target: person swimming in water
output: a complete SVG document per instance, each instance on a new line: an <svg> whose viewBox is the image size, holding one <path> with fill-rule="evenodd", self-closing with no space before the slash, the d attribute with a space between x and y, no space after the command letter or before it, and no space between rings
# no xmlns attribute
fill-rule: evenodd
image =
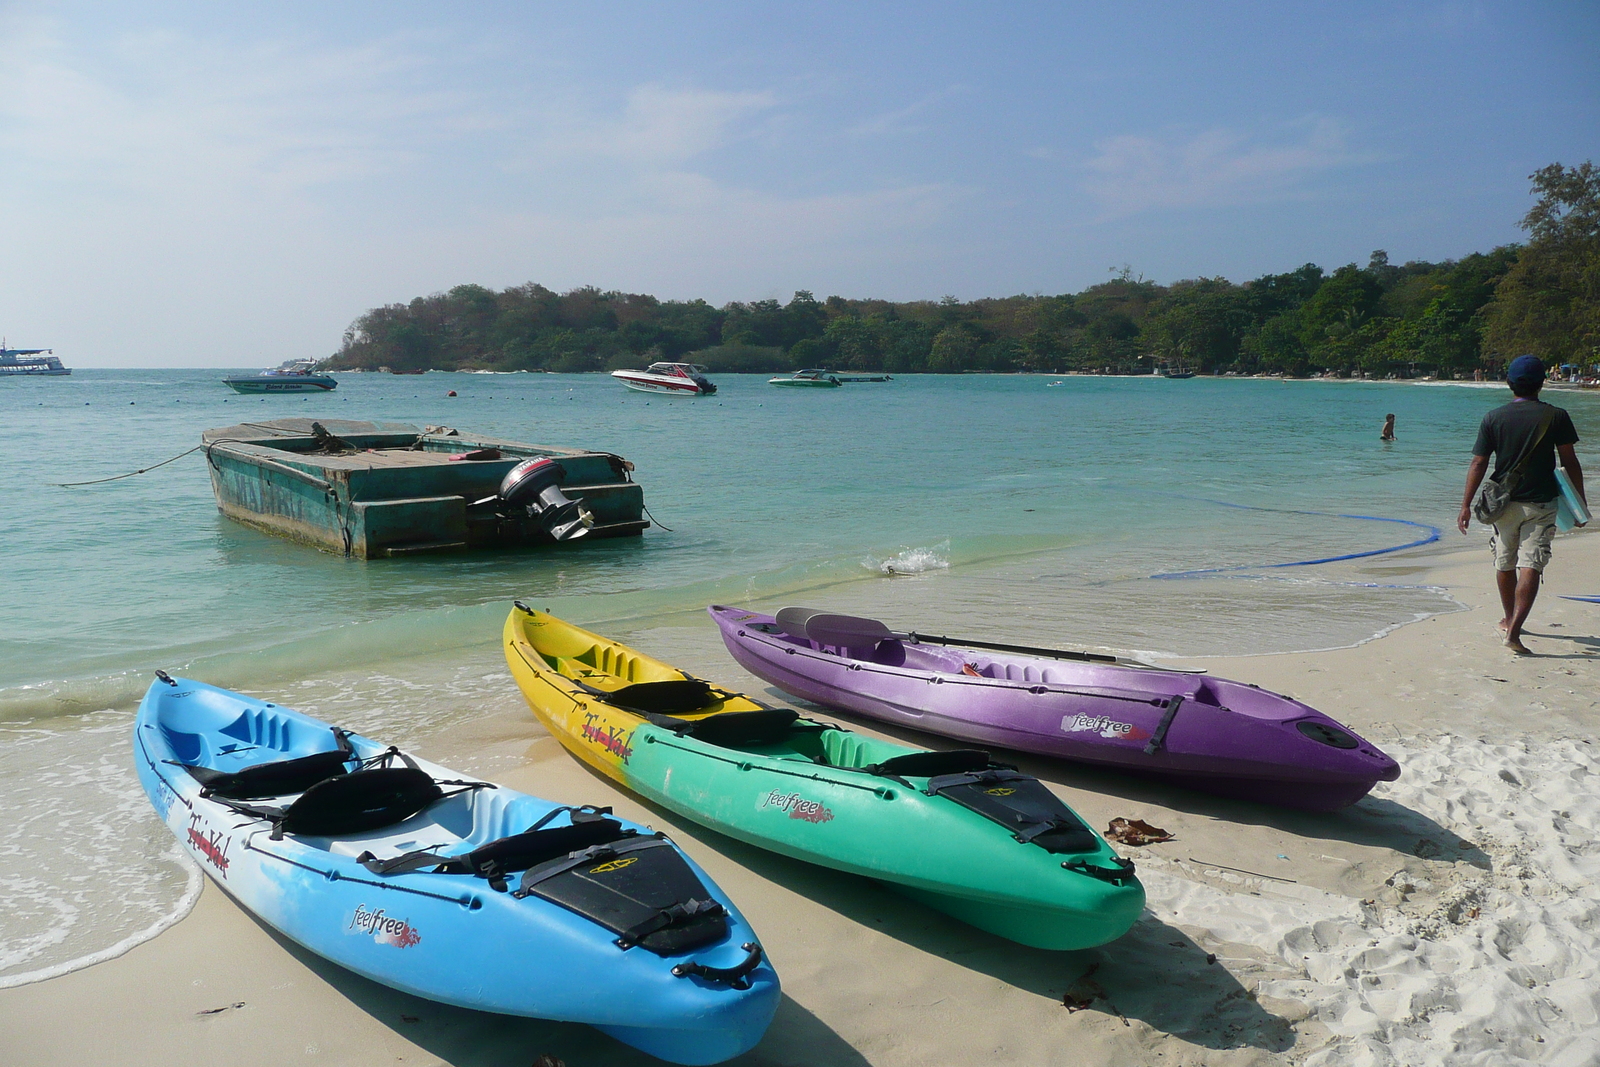
<svg viewBox="0 0 1600 1067"><path fill-rule="evenodd" d="M1391 441L1395 440L1395 414L1390 413L1385 416L1385 421L1380 434L1380 441Z"/></svg>

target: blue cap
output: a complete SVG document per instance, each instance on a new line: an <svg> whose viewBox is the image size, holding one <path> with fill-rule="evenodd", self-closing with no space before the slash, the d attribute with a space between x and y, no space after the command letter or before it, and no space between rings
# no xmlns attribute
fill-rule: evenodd
<svg viewBox="0 0 1600 1067"><path fill-rule="evenodd" d="M1546 377L1546 368L1539 358L1529 353L1516 358L1509 364L1506 381L1513 384L1524 384L1543 383Z"/></svg>

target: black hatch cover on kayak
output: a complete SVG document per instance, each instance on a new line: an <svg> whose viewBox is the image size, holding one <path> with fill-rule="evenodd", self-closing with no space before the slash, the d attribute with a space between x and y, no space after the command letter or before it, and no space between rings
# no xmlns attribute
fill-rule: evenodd
<svg viewBox="0 0 1600 1067"><path fill-rule="evenodd" d="M609 817L611 808L557 807L526 831L492 841L460 856L442 857L432 850L418 850L382 861L366 851L357 860L375 874L394 875L423 870L446 874L470 874L487 879L492 889L506 892L508 875L526 871L514 896L537 896L576 913L619 935L615 941L623 950L638 945L665 956L722 939L728 930L724 911L673 845L660 834L642 835ZM562 812L570 812L570 825L544 828L544 823Z"/></svg>
<svg viewBox="0 0 1600 1067"><path fill-rule="evenodd" d="M617 934L616 944L624 949L639 945L659 955L673 955L726 937L728 928L725 910L712 896L675 847L659 835L641 836L594 846L527 870L515 895L534 895L577 913Z"/></svg>
<svg viewBox="0 0 1600 1067"><path fill-rule="evenodd" d="M941 795L1009 829L1019 842L1036 844L1051 853L1062 854L1093 852L1099 849L1098 837L1077 815L1037 779L1013 770L998 768L942 775L930 779L925 792L929 795Z"/></svg>

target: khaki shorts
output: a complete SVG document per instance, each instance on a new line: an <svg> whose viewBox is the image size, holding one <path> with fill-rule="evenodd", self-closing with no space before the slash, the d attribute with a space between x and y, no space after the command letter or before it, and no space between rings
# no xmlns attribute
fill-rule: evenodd
<svg viewBox="0 0 1600 1067"><path fill-rule="evenodd" d="M1552 501L1548 503L1510 502L1492 525L1491 545L1497 571L1506 572L1521 568L1542 572L1550 559L1552 542L1556 529L1557 505Z"/></svg>

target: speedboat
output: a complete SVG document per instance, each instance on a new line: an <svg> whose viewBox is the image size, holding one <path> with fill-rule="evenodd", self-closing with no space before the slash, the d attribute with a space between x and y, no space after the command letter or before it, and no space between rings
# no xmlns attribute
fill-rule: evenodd
<svg viewBox="0 0 1600 1067"><path fill-rule="evenodd" d="M249 394L299 392L323 392L333 390L338 385L334 378L316 371L317 361L313 359L296 359L287 361L278 367L263 371L256 375L242 375L225 377L223 381L236 392Z"/></svg>
<svg viewBox="0 0 1600 1067"><path fill-rule="evenodd" d="M894 631L878 621L799 608L784 608L775 616L715 605L710 611L733 658L751 673L802 699L876 720L968 742L1111 767L1219 795L1316 811L1334 811L1362 799L1377 782L1398 779L1399 765L1376 746L1313 707L1256 686L1099 654Z"/></svg>
<svg viewBox="0 0 1600 1067"><path fill-rule="evenodd" d="M788 375L782 375L769 379L769 384L781 386L835 388L842 386L841 380L827 369L809 368L795 371Z"/></svg>
<svg viewBox="0 0 1600 1067"><path fill-rule="evenodd" d="M705 377L706 368L696 364L673 362L657 362L650 365L644 370L619 370L612 372L612 376L631 389L651 393L688 396L710 395L716 393L716 386Z"/></svg>

